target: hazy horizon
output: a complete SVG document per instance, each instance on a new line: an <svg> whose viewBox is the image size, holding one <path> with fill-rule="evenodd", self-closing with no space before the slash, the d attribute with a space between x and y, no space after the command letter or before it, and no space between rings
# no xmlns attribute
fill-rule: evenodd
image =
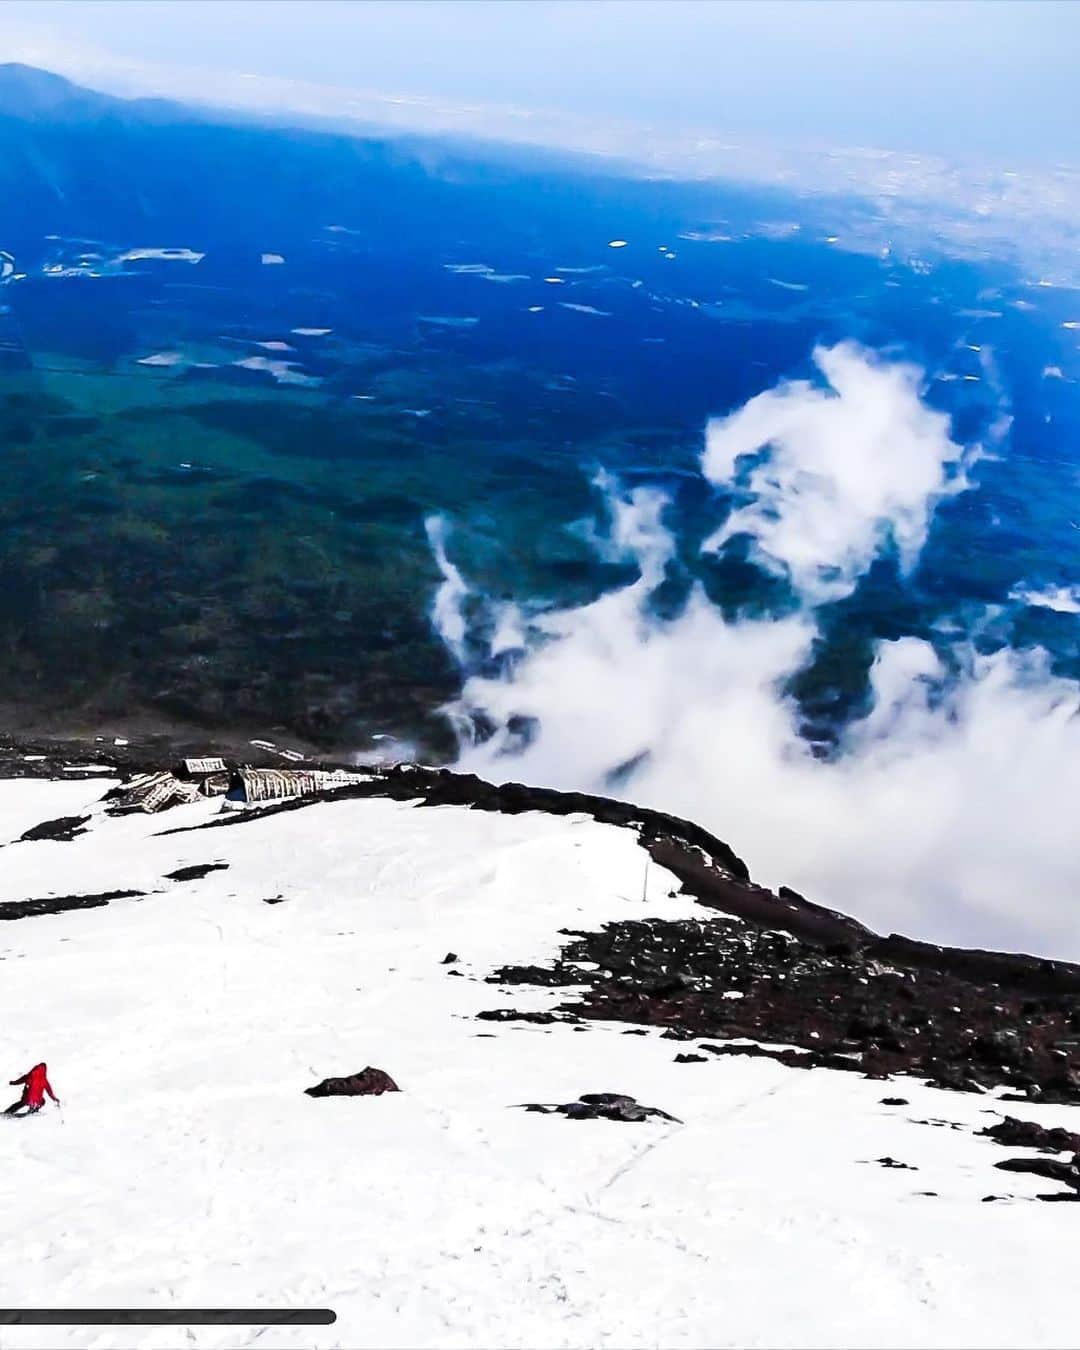
<svg viewBox="0 0 1080 1350"><path fill-rule="evenodd" d="M433 127L448 109L468 111L476 128L497 137L505 110L592 125L642 125L659 134L700 133L808 145L864 146L1008 166L1077 161L1069 108L1072 55L1080 46L1080 7L1058 0L848 3L838 0L664 0L537 0L502 5L478 0L305 0L304 4L250 0L77 0L9 0L0 10L0 58L42 66L107 90L212 99L229 90L251 102L260 84L288 105L288 90L327 90L327 111L333 112L341 92L426 102Z"/></svg>

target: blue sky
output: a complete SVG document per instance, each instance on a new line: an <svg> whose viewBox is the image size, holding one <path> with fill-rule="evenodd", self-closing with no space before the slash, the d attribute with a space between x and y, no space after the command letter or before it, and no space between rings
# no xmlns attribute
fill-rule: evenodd
<svg viewBox="0 0 1080 1350"><path fill-rule="evenodd" d="M109 59L133 68L190 75L191 94L197 94L199 70L255 74L391 94L414 94L473 104L510 104L589 119L648 122L668 130L699 129L713 134L762 135L788 142L859 144L1013 163L1080 160L1073 106L1074 69L1080 46L1080 4L1067 0L689 0L274 0L6 0L0 7L0 52L6 60L33 58L71 74L107 68Z"/></svg>

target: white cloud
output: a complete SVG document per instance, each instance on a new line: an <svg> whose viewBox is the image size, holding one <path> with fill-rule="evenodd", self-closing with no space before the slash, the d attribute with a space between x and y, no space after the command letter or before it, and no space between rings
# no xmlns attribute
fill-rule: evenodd
<svg viewBox="0 0 1080 1350"><path fill-rule="evenodd" d="M1048 585L1041 588L1026 585L1015 588L1010 594L1010 598L1035 607L1047 608L1061 613L1080 614L1080 586Z"/></svg>
<svg viewBox="0 0 1080 1350"><path fill-rule="evenodd" d="M428 539L443 579L436 592L432 608L432 622L440 638L459 662L464 659L464 647L467 629L463 606L470 590L460 571L449 559L446 552L447 523L442 516L431 516L424 521Z"/></svg>
<svg viewBox="0 0 1080 1350"><path fill-rule="evenodd" d="M702 472L717 485L743 485L747 499L705 545L717 549L739 532L753 535L761 555L790 576L796 588L813 601L847 595L890 534L907 569L913 565L925 541L930 516L938 498L963 489L963 450L950 439L947 417L926 407L919 398L921 372L911 365L883 363L853 344L817 349L813 355L830 388L818 389L806 382L786 384L755 397L731 416L709 422ZM745 471L739 460L768 448L768 454Z"/></svg>

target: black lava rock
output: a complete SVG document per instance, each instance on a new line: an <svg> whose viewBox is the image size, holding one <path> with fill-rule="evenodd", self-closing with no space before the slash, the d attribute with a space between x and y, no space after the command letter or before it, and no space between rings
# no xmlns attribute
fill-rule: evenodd
<svg viewBox="0 0 1080 1350"><path fill-rule="evenodd" d="M181 867L165 875L168 880L183 881L198 880L217 870L226 870L230 864L224 863L209 863Z"/></svg>
<svg viewBox="0 0 1080 1350"><path fill-rule="evenodd" d="M138 890L115 890L102 893L61 897L51 897L18 901L0 902L0 921L12 920L61 913L77 909L103 907L114 899L141 898L145 893Z"/></svg>
<svg viewBox="0 0 1080 1350"><path fill-rule="evenodd" d="M546 967L502 967L490 978L499 984L574 985L576 991L543 1018L583 1022L612 1021L659 1029L664 1040L697 1041L694 1052L764 1056L795 1067L854 1071L883 1082L900 1073L918 1075L937 1088L976 1093L1004 1087L1025 1100L1080 1102L1080 1045L1073 1033L1080 1020L1080 989L1073 988L1078 968L1038 960L914 944L906 939L844 936L823 919L824 931L785 932L766 926L765 910L733 919L720 914L706 920L627 920L608 924L596 932L569 932L559 958ZM499 1010L499 1020L535 1020L538 1015ZM727 1042L722 1046L700 1045L701 1037Z"/></svg>
<svg viewBox="0 0 1080 1350"><path fill-rule="evenodd" d="M1067 1163L1055 1159L1036 1157L1038 1158L1010 1158L996 1163L995 1167L1000 1170L1021 1173L1028 1173L1064 1183L1075 1189L1080 1190L1080 1170L1075 1159Z"/></svg>
<svg viewBox="0 0 1080 1350"><path fill-rule="evenodd" d="M650 1118L659 1118L682 1124L677 1118L657 1108L643 1107L633 1097L623 1094L602 1092L584 1094L575 1102L558 1105L526 1104L524 1109L545 1114L558 1113L575 1120L605 1119L628 1123L640 1123Z"/></svg>
<svg viewBox="0 0 1080 1350"><path fill-rule="evenodd" d="M358 1073L344 1077L326 1079L314 1087L305 1089L305 1094L313 1097L371 1095L381 1095L387 1092L399 1092L399 1088L390 1076L384 1071L368 1066Z"/></svg>
<svg viewBox="0 0 1080 1350"><path fill-rule="evenodd" d="M1060 1127L1046 1128L1036 1123L1006 1116L1003 1120L978 1132L979 1134L993 1139L1000 1144L1011 1147L1029 1147L1051 1152L1063 1152L1080 1153L1080 1135Z"/></svg>
<svg viewBox="0 0 1080 1350"><path fill-rule="evenodd" d="M26 842L44 840L63 842L73 841L76 836L86 833L85 827L90 819L89 815L64 817L43 822L23 832L19 839Z"/></svg>

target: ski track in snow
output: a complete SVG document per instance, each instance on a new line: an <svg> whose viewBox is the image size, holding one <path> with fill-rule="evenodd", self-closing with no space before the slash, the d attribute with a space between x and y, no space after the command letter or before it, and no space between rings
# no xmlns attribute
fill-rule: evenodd
<svg viewBox="0 0 1080 1350"><path fill-rule="evenodd" d="M140 888L146 898L0 924L0 1064L10 1078L44 1057L64 1109L2 1124L0 1277L7 1306L332 1306L339 1321L329 1328L0 1328L0 1347L399 1347L1058 1346L1072 1342L1076 1211L1029 1199L1054 1184L992 1169L1007 1152L970 1132L996 1120L993 1099L746 1059L674 1064L686 1044L623 1034L626 1027L477 1023L481 1008L547 1008L567 998L567 990L483 984L493 966L554 958L561 928L587 928L618 918L707 916L652 862L648 903L640 900L645 857L632 833L579 817L511 816L372 800L335 801L226 829L162 836L160 830L213 818L218 805L203 801L159 817L103 818L99 782L0 782L1 900ZM605 1090L627 1092L686 1123L577 1122L513 1109ZM388 1070L403 1092L374 1099L307 1099L303 1088L369 1064ZM72 842L9 842L41 820L92 811L92 829ZM1023 1117L1080 1129L1075 1108L1002 1105ZM191 883L163 879L178 866L217 861L229 866ZM884 1170L875 1160L888 1153L920 1170ZM961 1123L962 1132L914 1123L927 1117ZM439 963L457 951L464 980ZM911 1106L886 1109L879 1100L897 1094Z"/></svg>

